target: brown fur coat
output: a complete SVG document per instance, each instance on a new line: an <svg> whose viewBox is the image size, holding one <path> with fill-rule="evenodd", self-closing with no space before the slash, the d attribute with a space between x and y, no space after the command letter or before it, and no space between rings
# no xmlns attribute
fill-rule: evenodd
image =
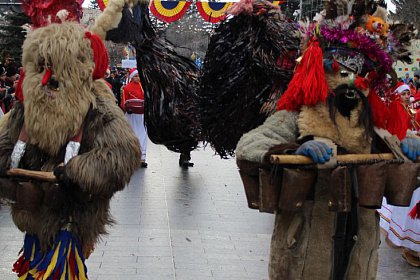
<svg viewBox="0 0 420 280"><path fill-rule="evenodd" d="M37 234L44 249L53 241L56 233L69 222L69 216L72 220L71 231L81 240L82 244L93 245L101 235L106 233L105 225L110 225L113 221L109 212L109 203L112 196L116 191L122 190L129 181L131 176L140 163L140 147L137 139L133 133L122 112L106 94L98 94L95 101L95 107L91 106L87 115L84 119L82 140L79 155L70 160L65 167L66 173L73 183L71 187L67 188L48 183L33 183L43 191L38 197L38 204L36 208L29 211L16 204L12 207L13 220L19 229L30 234ZM0 132L0 167L5 169L9 167L11 154L25 120L24 107L18 102L11 114L6 128ZM51 171L59 164L63 162L66 145L64 144L56 155L50 155L38 146L29 144L20 163L20 167L31 170ZM9 189L17 186L12 180L2 179L0 183L0 189Z"/></svg>

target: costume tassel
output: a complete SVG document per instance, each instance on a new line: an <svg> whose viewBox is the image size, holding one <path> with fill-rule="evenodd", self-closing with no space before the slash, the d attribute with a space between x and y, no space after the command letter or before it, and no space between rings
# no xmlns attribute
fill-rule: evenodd
<svg viewBox="0 0 420 280"><path fill-rule="evenodd" d="M409 213L409 216L413 219L420 219L420 202L418 202Z"/></svg>
<svg viewBox="0 0 420 280"><path fill-rule="evenodd" d="M14 265L13 271L17 272L20 280L87 280L87 270L84 261L81 246L76 238L70 232L63 230L58 235L52 248L47 252L43 252L39 245L39 240L34 236L26 235L22 254L18 260Z"/></svg>
<svg viewBox="0 0 420 280"><path fill-rule="evenodd" d="M302 105L311 106L315 106L320 102L324 102L327 97L329 89L325 76L323 61L323 55L319 43L316 39L312 39L309 43L309 45L296 69L293 77L289 84L287 89L277 104L277 110L284 110L295 111L299 110Z"/></svg>

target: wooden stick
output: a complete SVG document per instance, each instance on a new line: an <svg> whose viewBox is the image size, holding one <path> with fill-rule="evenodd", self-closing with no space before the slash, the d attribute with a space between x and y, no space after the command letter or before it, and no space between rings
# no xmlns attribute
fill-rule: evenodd
<svg viewBox="0 0 420 280"><path fill-rule="evenodd" d="M337 163L340 164L352 163L353 164L361 164L366 163L372 161L381 161L394 160L396 159L392 153L384 153L380 154L353 154L337 155ZM286 164L294 165L300 165L315 164L310 157L299 155L271 155L270 159L271 163L276 164L288 165Z"/></svg>
<svg viewBox="0 0 420 280"><path fill-rule="evenodd" d="M6 174L11 177L23 177L25 178L37 180L49 182L55 182L58 180L52 172L36 171L23 169L17 168L12 168L8 170L7 169Z"/></svg>

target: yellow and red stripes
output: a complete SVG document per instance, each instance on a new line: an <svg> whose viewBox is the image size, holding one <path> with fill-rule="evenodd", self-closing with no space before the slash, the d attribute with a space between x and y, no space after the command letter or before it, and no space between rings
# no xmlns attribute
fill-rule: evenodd
<svg viewBox="0 0 420 280"><path fill-rule="evenodd" d="M152 13L157 18L165 22L170 23L175 21L181 18L185 13L192 2L184 1L170 1L152 0L149 8Z"/></svg>
<svg viewBox="0 0 420 280"><path fill-rule="evenodd" d="M87 276L87 272L81 247L78 240L70 232L63 230L56 237L55 244L49 249L51 250L45 252L41 250L39 241L37 236L26 234L22 254L13 267L13 271L17 273L19 280L88 280Z"/></svg>
<svg viewBox="0 0 420 280"><path fill-rule="evenodd" d="M234 2L196 2L196 5L199 12L203 19L208 22L215 23L219 22L225 19L226 15L225 16L225 12L232 4L233 6Z"/></svg>

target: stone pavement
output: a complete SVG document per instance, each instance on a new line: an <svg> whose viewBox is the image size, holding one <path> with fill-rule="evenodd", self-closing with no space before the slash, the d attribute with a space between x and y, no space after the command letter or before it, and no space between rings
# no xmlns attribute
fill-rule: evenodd
<svg viewBox="0 0 420 280"><path fill-rule="evenodd" d="M259 280L268 279L267 272L270 238L274 216L248 209L243 189L234 159L221 160L209 147L192 153L192 158L195 166L186 171L178 167L178 154L170 152L164 147L149 143L148 152L149 168L138 170L134 175L129 185L124 191L117 193L112 202L111 211L118 223L109 230L110 234L103 239L87 262L90 280L206 280L227 279L231 280L248 279ZM11 271L12 265L22 244L23 235L14 227L7 206L0 209L0 280L18 279ZM400 252L383 245L380 249L380 266L378 276L379 280L392 279L420 279L420 270L407 265L401 257Z"/></svg>

